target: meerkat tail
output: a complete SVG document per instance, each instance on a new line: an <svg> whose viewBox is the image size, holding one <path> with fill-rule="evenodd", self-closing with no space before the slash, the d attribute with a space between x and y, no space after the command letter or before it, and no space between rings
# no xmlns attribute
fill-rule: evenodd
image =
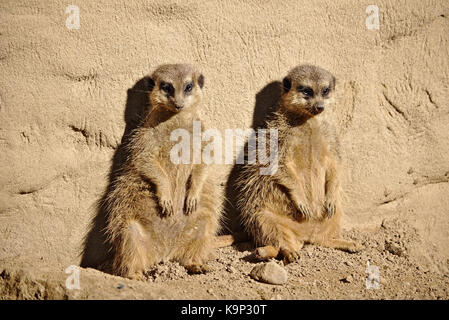
<svg viewBox="0 0 449 320"><path fill-rule="evenodd" d="M216 248L220 248L230 246L236 243L248 241L249 240L248 236L245 233L241 232L243 233L238 233L234 234L217 236L215 240L214 247Z"/></svg>

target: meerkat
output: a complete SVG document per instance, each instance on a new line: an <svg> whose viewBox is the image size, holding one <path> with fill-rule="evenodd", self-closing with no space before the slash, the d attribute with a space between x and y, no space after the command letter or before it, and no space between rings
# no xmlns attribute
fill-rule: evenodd
<svg viewBox="0 0 449 320"><path fill-rule="evenodd" d="M260 260L275 258L283 259L285 263L290 263L298 257L298 252L306 242L356 253L363 248L359 243L341 239L339 235L342 213L340 177L341 163L338 137L333 123L326 115L326 109L332 108L336 83L336 78L329 72L319 67L310 65L301 65L291 70L282 82L281 89L282 93L273 116L267 120L267 129L278 129L278 170L270 175L261 175L259 169L263 166L258 163L243 165L236 182L241 196L237 204L243 225L248 233L252 236L257 246L254 252L255 257Z"/></svg>
<svg viewBox="0 0 449 320"><path fill-rule="evenodd" d="M106 233L113 249L112 272L117 275L132 278L142 278L143 273L151 266L168 260L177 261L185 267L189 273L204 273L211 270L206 263L209 253L214 246L215 236L219 228L223 194L219 183L210 173L210 167L203 163L195 164L193 160L188 164L172 162L170 152L177 142L170 139L171 133L177 129L187 130L193 139L192 127L193 121L200 120L198 109L203 95L204 76L190 64L172 64L159 66L148 79L149 100L151 108L138 128L133 131L128 147L128 156L119 175L114 182L112 190L105 199L108 212Z"/></svg>

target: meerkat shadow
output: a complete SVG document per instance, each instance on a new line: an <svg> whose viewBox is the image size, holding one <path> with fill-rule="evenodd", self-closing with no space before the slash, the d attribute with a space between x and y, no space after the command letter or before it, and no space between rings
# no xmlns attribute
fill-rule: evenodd
<svg viewBox="0 0 449 320"><path fill-rule="evenodd" d="M104 231L107 223L106 197L112 191L113 183L120 173L127 156L127 147L132 131L140 125L141 121L150 108L148 97L148 77L144 77L135 83L134 86L127 90L127 97L124 114L125 126L124 132L120 143L114 153L108 177L108 186L96 204L95 212L92 218L88 229L83 239L80 252L80 266L100 269L107 272L108 268L107 265L112 259L112 248L108 242Z"/></svg>
<svg viewBox="0 0 449 320"><path fill-rule="evenodd" d="M245 233L244 229L240 221L239 212L236 205L240 194L239 189L236 183L236 180L240 173L242 166L241 164L234 164L227 179L225 191L226 199L224 214L224 220L226 223L223 233L240 234ZM266 120L270 118L273 114L275 112L277 103L281 96L281 82L277 81L273 81L267 85L256 94L255 99L255 103L251 128L255 130L266 128ZM235 244L234 246L237 250L242 251L249 250L248 245L243 245ZM248 149L246 142L244 147L240 152L244 152ZM250 239L249 234L246 239ZM244 158L246 162L246 156Z"/></svg>
<svg viewBox="0 0 449 320"><path fill-rule="evenodd" d="M276 105L279 100L281 96L281 82L277 81L273 81L267 85L261 90L256 94L256 101L253 116L252 129L266 128L266 120L270 118L276 110Z"/></svg>

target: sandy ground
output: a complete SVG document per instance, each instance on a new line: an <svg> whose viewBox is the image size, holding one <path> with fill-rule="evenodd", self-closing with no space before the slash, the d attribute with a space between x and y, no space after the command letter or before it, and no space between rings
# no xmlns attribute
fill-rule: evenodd
<svg viewBox="0 0 449 320"><path fill-rule="evenodd" d="M208 264L214 269L210 273L202 275L188 275L184 268L177 263L170 262L156 266L145 274L145 280L130 280L106 274L93 269L80 268L80 289L69 290L64 286L68 276L63 270L40 264L33 266L28 265L21 271L17 271L17 265L2 268L0 272L0 296L4 299L260 299L264 300L281 299L449 299L449 273L441 273L429 270L423 263L410 257L409 252L413 247L419 245L415 232L397 221L385 221L380 229L371 233L349 232L346 237L360 240L366 249L359 253L351 254L331 249L310 245L306 245L301 251L298 261L284 267L288 274L288 282L282 285L265 284L254 280L248 275L256 263L252 258L252 245L248 242L240 243L232 247L220 248ZM367 287L367 261L379 269L378 278L379 287ZM276 261L282 266L282 262Z"/></svg>

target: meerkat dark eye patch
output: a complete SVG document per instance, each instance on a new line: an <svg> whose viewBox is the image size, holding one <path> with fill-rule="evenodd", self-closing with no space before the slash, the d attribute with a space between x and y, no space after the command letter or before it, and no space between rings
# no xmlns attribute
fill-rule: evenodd
<svg viewBox="0 0 449 320"><path fill-rule="evenodd" d="M291 82L289 78L285 77L282 82L282 85L285 91L285 93L289 92L291 88Z"/></svg>
<svg viewBox="0 0 449 320"><path fill-rule="evenodd" d="M193 82L188 83L185 87L184 90L185 93L190 93L192 91L193 87Z"/></svg>
<svg viewBox="0 0 449 320"><path fill-rule="evenodd" d="M198 81L197 79L199 87L202 89L204 85L204 81L205 81L204 77L202 74L198 77Z"/></svg>
<svg viewBox="0 0 449 320"><path fill-rule="evenodd" d="M326 89L325 87L322 91L322 96L325 97L329 94L330 90L330 89L328 86Z"/></svg>
<svg viewBox="0 0 449 320"><path fill-rule="evenodd" d="M174 93L174 89L172 85L169 83L161 82L160 84L160 88L164 93L168 95L172 95Z"/></svg>
<svg viewBox="0 0 449 320"><path fill-rule="evenodd" d="M312 88L300 85L297 88L297 90L303 94L307 98L313 97L314 96L314 92Z"/></svg>
<svg viewBox="0 0 449 320"><path fill-rule="evenodd" d="M146 78L146 86L149 91L152 91L154 89L155 85L155 84L154 80L150 78Z"/></svg>

